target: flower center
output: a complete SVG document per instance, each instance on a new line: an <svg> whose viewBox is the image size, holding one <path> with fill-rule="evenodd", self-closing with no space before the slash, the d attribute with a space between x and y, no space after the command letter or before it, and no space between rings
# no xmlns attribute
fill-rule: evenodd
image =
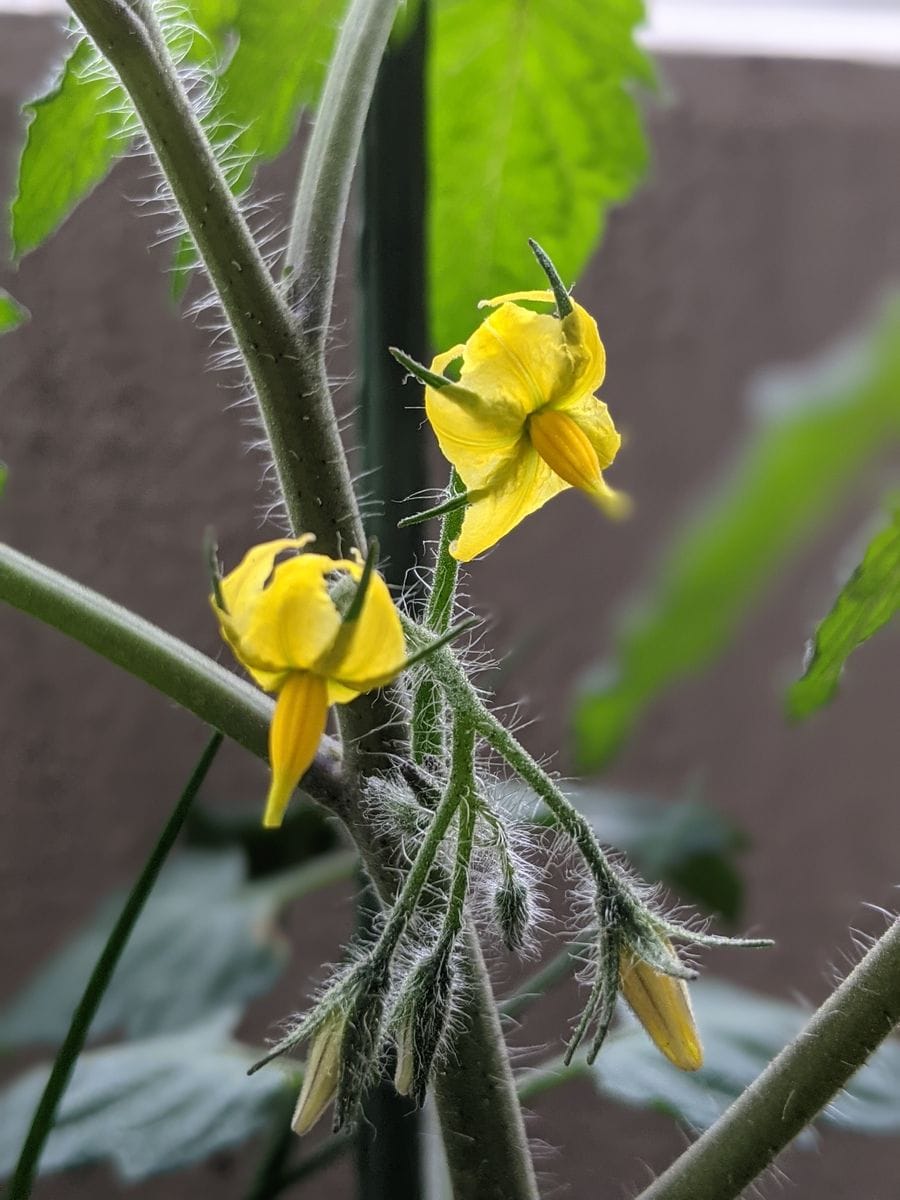
<svg viewBox="0 0 900 1200"><path fill-rule="evenodd" d="M546 408L532 414L528 420L528 432L532 444L540 456L554 472L571 485L594 496L604 488L598 456L587 436L577 423L566 413Z"/></svg>

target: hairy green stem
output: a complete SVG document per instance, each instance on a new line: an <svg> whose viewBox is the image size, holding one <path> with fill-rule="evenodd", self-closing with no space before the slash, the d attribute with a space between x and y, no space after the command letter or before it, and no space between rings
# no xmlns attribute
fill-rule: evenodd
<svg viewBox="0 0 900 1200"><path fill-rule="evenodd" d="M155 688L262 759L267 757L268 728L274 706L267 696L186 643L103 596L7 546L0 543L0 599L61 631ZM339 750L332 739L322 740L315 762L301 783L310 796L340 810L342 791Z"/></svg>
<svg viewBox="0 0 900 1200"><path fill-rule="evenodd" d="M452 622L458 579L458 563L449 552L450 545L459 536L465 511L461 508L452 510L442 518L434 574L426 608L425 623L427 628L437 633L444 633ZM426 671L421 676L415 689L411 725L411 742L414 761L421 765L431 758L438 758L443 751L443 697L431 673ZM456 469L452 469L447 492L450 497L464 490Z"/></svg>
<svg viewBox="0 0 900 1200"><path fill-rule="evenodd" d="M319 354L323 353L329 326L341 238L353 174L372 93L398 5L398 0L352 0L331 62L297 194L286 260L291 302L296 309L300 330Z"/></svg>
<svg viewBox="0 0 900 1200"><path fill-rule="evenodd" d="M222 734L217 732L212 736L135 883L94 967L56 1058L30 1127L9 1187L8 1200L28 1200L42 1151L53 1126L57 1111L77 1060L83 1048L92 1022L131 934L157 879L161 869L181 830L189 811L222 742Z"/></svg>
<svg viewBox="0 0 900 1200"><path fill-rule="evenodd" d="M375 956L391 957L409 921L415 913L418 902L435 862L436 856L453 820L463 804L472 807L473 787L474 729L462 715L455 723L449 776L444 795L434 814L404 880L374 952Z"/></svg>
<svg viewBox="0 0 900 1200"><path fill-rule="evenodd" d="M337 554L341 547L362 546L362 530L320 356L298 333L291 308L275 286L201 126L161 36L152 5L121 0L70 0L70 6L121 80L132 101L215 288L254 388L271 447L281 493L294 531L315 533L321 552Z"/></svg>
<svg viewBox="0 0 900 1200"><path fill-rule="evenodd" d="M748 1185L772 1164L780 1152L806 1127L852 1077L900 1021L900 922L896 919L797 1036L709 1129L641 1194L641 1200L736 1200Z"/></svg>

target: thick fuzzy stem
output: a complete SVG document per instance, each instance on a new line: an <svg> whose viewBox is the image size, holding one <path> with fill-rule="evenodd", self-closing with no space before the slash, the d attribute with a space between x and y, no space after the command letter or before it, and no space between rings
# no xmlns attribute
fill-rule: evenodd
<svg viewBox="0 0 900 1200"><path fill-rule="evenodd" d="M813 1120L889 1035L900 1020L900 921L896 920L793 1040L720 1118L652 1184L642 1193L640 1200L733 1200L744 1193L745 1188L774 1162L778 1154Z"/></svg>
<svg viewBox="0 0 900 1200"><path fill-rule="evenodd" d="M254 388L272 452L280 489L294 531L316 533L319 551L332 554L363 544L362 530L320 355L299 336L291 309L274 284L200 124L161 37L151 5L112 0L71 0L70 7L120 78L133 103L217 293Z"/></svg>

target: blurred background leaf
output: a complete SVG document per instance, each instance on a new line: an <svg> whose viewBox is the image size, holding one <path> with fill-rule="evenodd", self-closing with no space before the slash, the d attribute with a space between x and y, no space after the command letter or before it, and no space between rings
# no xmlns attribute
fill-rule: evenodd
<svg viewBox="0 0 900 1200"><path fill-rule="evenodd" d="M526 0L438 0L433 9L427 110L429 114L430 306L433 342L442 349L468 336L477 321L476 302L504 292L545 285L528 253L526 237L534 237L548 250L566 282L573 282L597 244L607 206L628 198L646 168L647 151L632 90L636 83L652 83L652 68L633 40L634 29L645 17L640 0L600 0L589 6L578 0L558 0L552 5Z"/></svg>
<svg viewBox="0 0 900 1200"><path fill-rule="evenodd" d="M865 334L830 351L812 365L771 374L758 380L753 395L761 419L731 474L675 534L656 584L624 626L613 661L585 679L575 713L577 752L582 767L603 766L619 748L646 707L676 680L708 664L726 645L767 580L804 538L809 538L867 465L900 435L900 300L892 298Z"/></svg>
<svg viewBox="0 0 900 1200"><path fill-rule="evenodd" d="M289 949L274 927L275 916L286 901L351 874L353 863L351 854L331 854L288 871L249 883L245 881L244 857L239 851L193 852L174 857L164 869L129 942L91 1028L92 1040L118 1030L135 1037L183 1028L226 1005L241 1005L271 987L286 962ZM54 956L0 1014L0 1047L56 1042L64 1036L87 979L122 905L121 895L110 896L87 927Z"/></svg>
<svg viewBox="0 0 900 1200"><path fill-rule="evenodd" d="M680 899L693 902L732 921L739 916L743 901L743 883L735 861L748 842L739 829L709 806L695 801L668 803L644 795L592 786L566 785L566 794L591 823L601 843L624 853L633 867L650 882L662 882L676 890ZM520 784L511 782L498 789L494 798L502 805L517 812L539 808L537 798Z"/></svg>
<svg viewBox="0 0 900 1200"><path fill-rule="evenodd" d="M28 320L30 313L21 305L4 289L0 288L0 334L9 332Z"/></svg>
<svg viewBox="0 0 900 1200"><path fill-rule="evenodd" d="M156 1173L190 1165L247 1138L271 1121L300 1081L281 1070L261 1071L248 1079L246 1072L256 1053L234 1042L230 1036L239 1015L236 1009L207 1012L203 1022L182 1031L87 1052L79 1059L42 1157L41 1173L49 1173L100 1160L113 1164L126 1181L136 1181ZM0 1176L11 1174L50 1068L39 1065L0 1093Z"/></svg>
<svg viewBox="0 0 900 1200"><path fill-rule="evenodd" d="M743 881L736 865L737 856L747 846L747 839L737 827L710 806L692 800L666 804L643 795L583 786L568 792L575 804L588 819L600 839L625 853L643 877L666 884L675 890L680 900L694 902L707 911L733 921L739 917L744 897Z"/></svg>
<svg viewBox="0 0 900 1200"><path fill-rule="evenodd" d="M839 594L831 610L818 627L811 644L809 659L802 677L788 690L788 713L795 718L806 717L832 699L836 692L846 660L855 649L885 625L900 610L900 498L894 498L890 525L878 533L870 543L861 562Z"/></svg>
<svg viewBox="0 0 900 1200"><path fill-rule="evenodd" d="M635 1022L603 1048L593 1070L596 1087L604 1094L623 1103L665 1111L698 1130L709 1126L802 1028L811 1012L795 1003L773 999L721 981L705 979L691 985L692 1000L705 1051L705 1065L697 1072L682 1072L668 1064ZM847 1092L821 1114L821 1122L864 1133L887 1133L900 1131L900 1042L895 1039L885 1042L870 1062L854 1078Z"/></svg>

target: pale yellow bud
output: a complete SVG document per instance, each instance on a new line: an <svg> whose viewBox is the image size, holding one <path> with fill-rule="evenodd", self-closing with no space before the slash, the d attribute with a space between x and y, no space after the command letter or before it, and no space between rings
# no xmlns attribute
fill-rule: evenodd
<svg viewBox="0 0 900 1200"><path fill-rule="evenodd" d="M412 1093L414 1081L413 1032L413 1024L411 1016L404 1023L395 1036L396 1048L396 1064L394 1076L394 1085L396 1092L400 1095L407 1096Z"/></svg>
<svg viewBox="0 0 900 1200"><path fill-rule="evenodd" d="M299 1135L307 1133L316 1123L335 1097L339 1077L341 1048L345 1022L342 1014L336 1012L325 1021L313 1040L307 1061L302 1087L292 1121L292 1129Z"/></svg>
<svg viewBox="0 0 900 1200"><path fill-rule="evenodd" d="M620 971L622 993L636 1016L657 1047L669 1061L682 1070L691 1071L699 1069L703 1061L703 1053L685 981L657 972L642 960L626 952L622 956ZM667 941L666 947L675 954Z"/></svg>

